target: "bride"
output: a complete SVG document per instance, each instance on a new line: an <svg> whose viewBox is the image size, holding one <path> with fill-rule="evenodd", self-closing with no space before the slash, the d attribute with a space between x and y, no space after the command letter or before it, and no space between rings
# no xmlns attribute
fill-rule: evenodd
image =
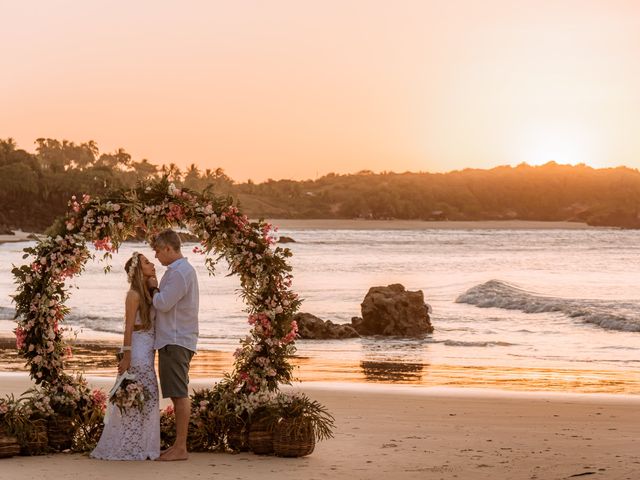
<svg viewBox="0 0 640 480"><path fill-rule="evenodd" d="M150 397L144 404L142 411L136 408L130 408L121 413L117 406L109 402L107 407L104 430L96 447L91 454L92 458L108 460L136 460L157 459L160 454L160 439L158 387L154 364L155 353L154 348L154 324L155 312L152 305L152 301L146 286L147 279L155 277L155 266L143 255L135 251L125 265L130 285L125 304L126 315L123 345L122 349L124 354L118 366L118 374L130 373L149 390Z"/></svg>

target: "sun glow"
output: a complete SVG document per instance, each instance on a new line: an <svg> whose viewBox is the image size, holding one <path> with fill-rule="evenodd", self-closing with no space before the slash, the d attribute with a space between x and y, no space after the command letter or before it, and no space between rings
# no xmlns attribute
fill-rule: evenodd
<svg viewBox="0 0 640 480"><path fill-rule="evenodd" d="M596 167L603 163L600 156L601 144L598 133L577 125L540 125L524 128L522 134L515 144L515 158L531 165L541 165L550 161L554 161L561 164L578 164L583 163L592 167Z"/></svg>

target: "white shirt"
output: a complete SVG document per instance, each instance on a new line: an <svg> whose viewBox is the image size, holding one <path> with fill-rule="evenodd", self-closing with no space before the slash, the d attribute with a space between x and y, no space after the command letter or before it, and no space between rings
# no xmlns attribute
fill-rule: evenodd
<svg viewBox="0 0 640 480"><path fill-rule="evenodd" d="M153 305L156 309L155 330L155 343L154 348L157 350L167 345L178 345L195 352L197 347L198 333L199 290L197 276L195 270L186 258L180 258L169 265L159 284L159 291L153 297Z"/></svg>

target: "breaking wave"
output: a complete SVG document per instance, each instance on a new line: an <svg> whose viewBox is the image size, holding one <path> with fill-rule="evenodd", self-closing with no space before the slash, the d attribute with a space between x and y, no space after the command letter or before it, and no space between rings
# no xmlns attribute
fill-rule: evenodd
<svg viewBox="0 0 640 480"><path fill-rule="evenodd" d="M457 298L455 303L464 303L474 305L481 308L498 308L510 310L517 310L527 313L537 313L558 312L586 323L595 325L608 330L632 332L640 332L640 305L636 303L593 300L566 299L562 298L538 295L498 280L492 280L471 288Z"/></svg>

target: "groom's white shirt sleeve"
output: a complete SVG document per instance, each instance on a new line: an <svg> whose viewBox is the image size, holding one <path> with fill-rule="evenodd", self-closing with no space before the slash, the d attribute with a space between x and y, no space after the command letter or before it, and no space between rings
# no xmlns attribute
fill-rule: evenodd
<svg viewBox="0 0 640 480"><path fill-rule="evenodd" d="M187 291L187 284L181 273L174 269L165 274L167 277L165 282L162 282L162 289L153 296L153 304L156 309L161 312L167 312L173 308L174 308L178 301L184 297Z"/></svg>

